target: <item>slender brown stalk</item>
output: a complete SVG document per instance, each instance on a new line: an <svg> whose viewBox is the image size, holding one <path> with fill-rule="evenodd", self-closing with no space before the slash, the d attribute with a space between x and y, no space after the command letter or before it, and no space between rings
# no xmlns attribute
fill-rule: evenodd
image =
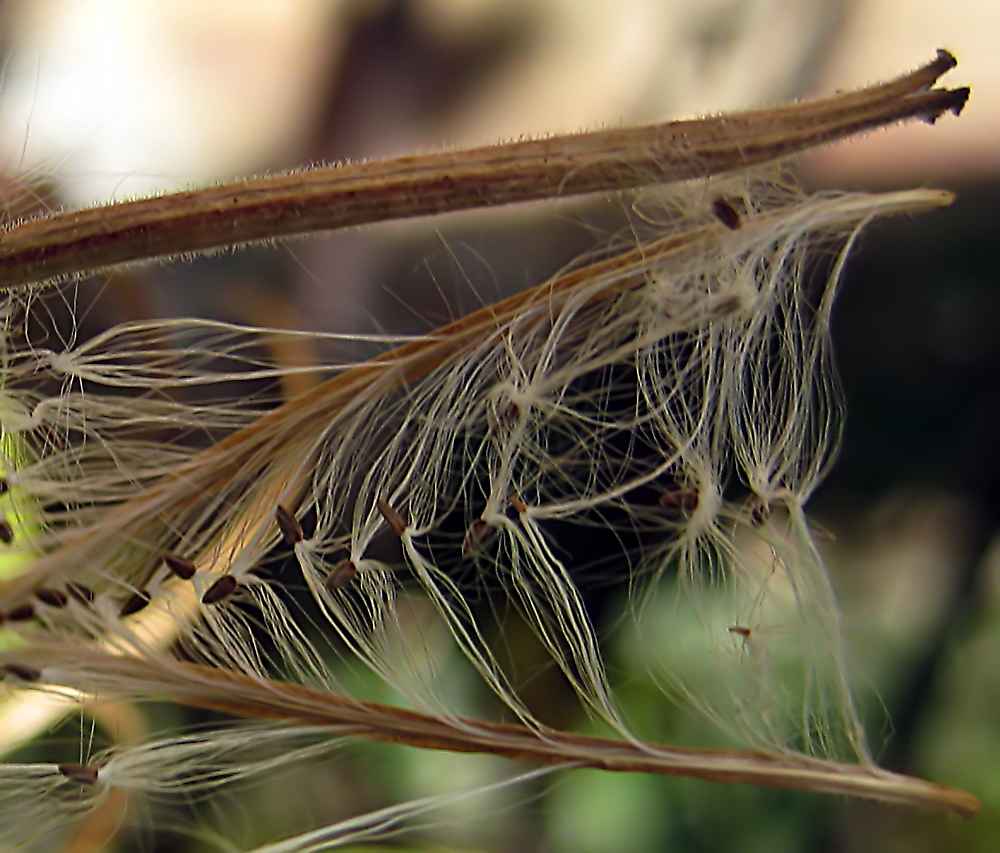
<svg viewBox="0 0 1000 853"><path fill-rule="evenodd" d="M951 55L940 50L935 61L892 82L833 97L734 115L554 137L460 151L446 151L387 160L309 169L130 202L54 214L16 225L0 236L0 288L88 273L123 264L356 225L600 191L619 190L713 175L783 158L816 145L901 120L916 118L933 121L945 111L960 112L968 95L968 89L936 90L928 88L956 63Z"/></svg>
<svg viewBox="0 0 1000 853"><path fill-rule="evenodd" d="M308 725L337 726L339 733L375 741L397 743L425 749L488 754L555 765L565 764L621 772L639 772L698 778L709 781L831 793L952 811L967 818L977 813L982 804L966 792L875 768L812 758L798 754L688 748L623 741L547 729L535 730L519 725L448 716L436 716L279 681L268 680L206 666L163 659L153 660L83 648L34 648L23 656L40 668L50 655L59 660L54 672L81 673L71 686L80 690L92 678L102 695L114 695L116 683L145 698L158 697L195 707L253 718Z"/></svg>

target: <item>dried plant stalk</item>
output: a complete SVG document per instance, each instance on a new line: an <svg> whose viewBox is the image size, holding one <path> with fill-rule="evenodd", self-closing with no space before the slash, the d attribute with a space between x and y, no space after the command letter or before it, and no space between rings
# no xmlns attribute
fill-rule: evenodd
<svg viewBox="0 0 1000 853"><path fill-rule="evenodd" d="M96 695L159 698L248 718L279 721L300 725L336 727L338 734L429 749L490 754L518 760L626 772L639 772L689 777L730 784L747 784L845 795L909 805L946 809L968 818L981 808L977 799L962 791L871 767L832 762L800 755L687 748L609 739L547 729L533 730L522 726L458 717L439 717L283 682L252 678L232 672L182 662L68 647L36 648L19 657L58 679L56 688L68 685Z"/></svg>
<svg viewBox="0 0 1000 853"><path fill-rule="evenodd" d="M119 264L211 250L281 237L384 221L600 191L621 190L714 175L780 159L822 143L901 120L916 118L932 121L946 111L960 112L969 90L927 90L938 78L957 63L943 50L933 62L895 81L826 99L720 117L525 141L475 149L404 157L390 160L312 169L136 201L41 217L10 228L0 238L0 286L7 287L108 269Z"/></svg>

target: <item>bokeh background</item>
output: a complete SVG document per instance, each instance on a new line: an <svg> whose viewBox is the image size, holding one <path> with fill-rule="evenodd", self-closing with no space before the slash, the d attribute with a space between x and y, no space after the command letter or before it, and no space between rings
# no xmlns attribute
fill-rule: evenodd
<svg viewBox="0 0 1000 853"><path fill-rule="evenodd" d="M763 105L883 79L916 66L945 46L961 60L948 82L973 85L973 97L961 119L888 130L812 153L798 167L807 186L883 188L933 184L958 192L951 210L872 226L849 265L833 331L849 412L841 459L813 504L814 519L843 608L856 680L877 753L886 766L966 788L984 800L984 813L972 821L832 798L666 779L579 772L538 787L452 811L415 838L437 850L614 851L992 851L1000 848L1000 368L1000 50L1000 4L988 0L329 0L7 0L0 4L2 191L10 218L61 205L81 205L320 161L352 159ZM479 303L541 280L615 229L620 202L598 199L557 208L538 206L381 226L201 261L120 274L94 286L84 331L128 319L193 314L250 323L332 331L422 331ZM495 777L495 762L388 748L355 749L332 766L315 766L221 806L202 804L206 826L222 827L248 842L465 780L469 785ZM641 717L651 686L642 682L642 652L623 643L611 651L634 715ZM99 722L112 739L190 721L173 708L154 708L142 719L123 711ZM112 843L120 849L209 849L212 839L124 832ZM530 683L544 718L567 726L559 684L540 671ZM655 720L663 740L696 735L700 723L678 708ZM101 849L100 831L74 849Z"/></svg>

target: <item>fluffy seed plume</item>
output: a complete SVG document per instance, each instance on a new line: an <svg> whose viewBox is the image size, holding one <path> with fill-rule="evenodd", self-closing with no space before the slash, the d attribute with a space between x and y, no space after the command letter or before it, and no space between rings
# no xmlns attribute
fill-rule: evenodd
<svg viewBox="0 0 1000 853"><path fill-rule="evenodd" d="M0 401L6 451L2 481L35 519L15 534L38 556L26 571L0 585L0 610L21 641L0 653L5 680L46 699L167 700L266 722L120 745L81 763L0 766L0 808L19 841L47 808L54 825L97 807L112 791L183 796L329 752L344 739L385 741L429 749L484 753L566 768L584 766L823 791L974 813L977 803L966 794L874 768L849 688L837 608L804 508L836 454L841 414L828 348L829 317L845 259L858 229L874 217L947 206L952 196L940 191L808 195L750 167L862 129L960 110L969 92L931 88L955 60L943 51L927 67L880 86L774 110L302 172L183 194L37 218L8 229L0 246L5 332ZM423 336L350 338L372 357L311 365L317 381L296 396L261 402L232 388L305 370L261 356L276 341L302 340L306 334L189 319L125 324L61 349L32 337L31 313L46 290L38 281L265 238L478 206L697 179L691 184L648 190L635 204L689 212L633 234L633 241ZM686 697L747 749L725 751L647 743L628 723L606 663L610 629L596 623L585 593L594 579L633 600L616 626L645 651L652 681ZM515 612L583 711L603 722L613 739L553 730L539 721L521 692L500 615ZM469 719L450 705L439 666L453 656L514 722ZM367 670L408 708L361 701L337 683L342 666ZM698 662L714 689L702 692L671 667L682 628L698 638ZM274 556L275 524L291 550L281 581L253 571ZM587 539L597 529L620 551L599 567ZM305 849L348 832L348 823L280 849ZM191 388L218 391L210 406L186 401ZM298 518L317 520L308 540Z"/></svg>

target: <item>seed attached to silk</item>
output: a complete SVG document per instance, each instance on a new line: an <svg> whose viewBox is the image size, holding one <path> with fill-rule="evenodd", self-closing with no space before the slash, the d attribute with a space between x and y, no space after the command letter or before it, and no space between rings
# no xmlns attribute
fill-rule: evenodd
<svg viewBox="0 0 1000 853"><path fill-rule="evenodd" d="M164 552L163 559L164 564L171 573L177 577L184 580L190 580L196 572L196 566L192 561L173 552Z"/></svg>
<svg viewBox="0 0 1000 853"><path fill-rule="evenodd" d="M305 539L304 531L295 515L284 506L278 505L276 512L276 520L285 542L292 547Z"/></svg>
<svg viewBox="0 0 1000 853"><path fill-rule="evenodd" d="M79 764L61 764L56 767L60 773L67 778L78 783L88 785L95 784L98 780L98 768Z"/></svg>
<svg viewBox="0 0 1000 853"><path fill-rule="evenodd" d="M120 616L125 617L132 615L141 611L147 607L150 602L150 595L148 591L144 590L139 590L124 602L120 610Z"/></svg>
<svg viewBox="0 0 1000 853"><path fill-rule="evenodd" d="M214 582L207 590L202 597L202 603L208 605L213 605L222 602L234 593L238 587L238 583L235 577L231 575L223 575Z"/></svg>
<svg viewBox="0 0 1000 853"><path fill-rule="evenodd" d="M342 588L347 585L353 580L357 573L357 568L351 560L345 559L334 566L329 573L325 582L325 586L329 591L333 591Z"/></svg>
<svg viewBox="0 0 1000 853"><path fill-rule="evenodd" d="M386 522L396 535L402 537L406 529L407 525L400 514L384 500L378 498L377 507L380 513Z"/></svg>

